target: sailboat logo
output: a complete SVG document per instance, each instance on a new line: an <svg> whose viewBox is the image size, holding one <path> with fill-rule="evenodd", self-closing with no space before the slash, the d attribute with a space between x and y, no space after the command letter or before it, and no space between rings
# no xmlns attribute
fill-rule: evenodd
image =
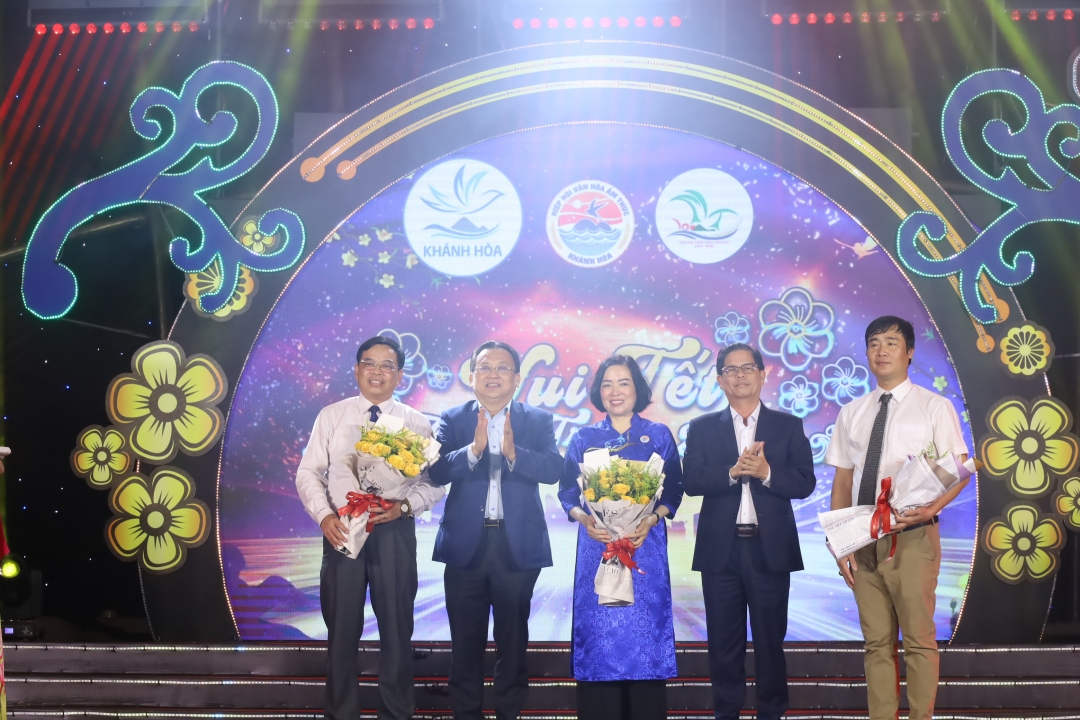
<svg viewBox="0 0 1080 720"><path fill-rule="evenodd" d="M497 169L485 163L470 159L459 159L440 163L422 174L415 183L405 203L404 225L407 238L419 258L439 272L457 276L477 275L492 269L506 257L516 244L522 226L522 212L519 198L511 182Z"/></svg>
<svg viewBox="0 0 1080 720"><path fill-rule="evenodd" d="M693 263L708 264L724 260L732 255L746 242L753 225L753 207L749 196L742 184L732 176L717 169L701 168L681 174L668 184L657 201L656 212L656 227L665 245L677 256Z"/></svg>

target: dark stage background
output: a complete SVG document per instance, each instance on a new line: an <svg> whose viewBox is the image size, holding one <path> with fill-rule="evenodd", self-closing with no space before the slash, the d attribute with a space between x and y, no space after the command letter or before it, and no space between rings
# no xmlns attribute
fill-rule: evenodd
<svg viewBox="0 0 1080 720"><path fill-rule="evenodd" d="M211 4L211 20L194 33L97 38L63 36L46 56L27 25L24 0L0 2L0 96L8 89L28 50L45 66L34 107L19 112L18 97L0 118L0 308L2 443L13 447L0 497L10 545L44 576L44 614L53 618L50 639L148 638L136 566L114 560L100 531L111 511L67 466L77 431L92 423L106 424L103 387L129 366L131 352L152 339L164 337L181 304L183 275L169 263L160 234L183 234L183 219L169 211L137 209L85 227L67 246L64 258L83 280L81 300L66 318L45 323L27 313L20 298L21 252L37 218L69 188L144 154L152 144L135 141L126 112L137 92L152 84L176 89L191 72L211 59L236 59L262 71L278 93L282 119L273 147L255 171L210 198L222 208L239 207L308 139L297 113L347 113L414 77L478 55L527 44L582 37L582 30L514 30L496 0L444 0L444 16L432 30L377 33L273 29L256 21L257 3L239 0ZM1037 81L1051 104L1068 101L1065 65L1080 40L1080 22L1012 22L996 0L952 2L952 12L940 23L772 26L755 0L696 0L682 27L630 29L589 35L676 44L722 54L786 76L857 112L913 155L954 196L978 226L997 215L997 201L978 194L947 161L941 144L940 113L950 90L966 75L984 68L1010 66ZM1074 226L1040 224L1019 233L1008 250L1031 250L1038 259L1035 277L1015 291L1028 317L1050 329L1059 353L1049 373L1052 393L1080 414L1080 336L1076 272L1080 259L1080 239ZM1080 637L1080 535L1069 534L1045 639ZM241 98L208 92L202 102L227 108ZM1018 108L987 103L975 113L1012 115Z"/></svg>

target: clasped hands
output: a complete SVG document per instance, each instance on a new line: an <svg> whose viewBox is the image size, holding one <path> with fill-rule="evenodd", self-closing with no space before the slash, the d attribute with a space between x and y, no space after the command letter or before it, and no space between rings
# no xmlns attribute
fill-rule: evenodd
<svg viewBox="0 0 1080 720"><path fill-rule="evenodd" d="M486 410L482 406L478 411L478 420L471 450L474 457L480 458L488 445L488 433L490 418ZM514 437L510 414L508 411L504 419L503 437L501 453L509 463L514 463L516 459L516 447L514 443Z"/></svg>
<svg viewBox="0 0 1080 720"><path fill-rule="evenodd" d="M345 545L348 539L348 527L337 514L332 514L325 517L320 525L325 537L336 550ZM378 506L372 506L368 508L369 521L375 525L393 521L401 517L401 502L396 500L388 510Z"/></svg>
<svg viewBox="0 0 1080 720"><path fill-rule="evenodd" d="M744 476L750 476L764 481L769 476L770 468L764 453L764 442L754 442L743 451L735 465L731 469L729 475L734 479Z"/></svg>
<svg viewBox="0 0 1080 720"><path fill-rule="evenodd" d="M590 538L606 544L614 541L606 529L597 527L594 516L587 513L581 508L575 508L575 519L584 526ZM636 530L631 534L624 536L631 540L635 548L640 548L652 527L656 526L659 522L659 514L651 513L641 520Z"/></svg>

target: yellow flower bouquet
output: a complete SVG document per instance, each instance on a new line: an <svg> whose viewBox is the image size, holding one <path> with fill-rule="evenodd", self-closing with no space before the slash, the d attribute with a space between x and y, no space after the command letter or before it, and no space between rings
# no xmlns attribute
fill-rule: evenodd
<svg viewBox="0 0 1080 720"><path fill-rule="evenodd" d="M662 457L654 453L647 461L634 461L611 456L606 449L588 451L579 465L581 475L578 481L586 504L595 518L597 526L608 531L614 541L608 544L596 574L594 585L599 604L609 606L625 606L634 604L633 583L633 570L638 568L632 559L634 548L626 536L634 532L642 519L653 511L656 503L663 492L664 478Z"/></svg>
<svg viewBox="0 0 1080 720"><path fill-rule="evenodd" d="M355 452L338 463L332 463L329 481L330 492L342 521L349 526L348 541L339 550L352 559L357 556L371 530L369 508L379 506L387 509L394 502L404 499L416 484L421 483L424 470L439 458L440 443L405 428L403 420L392 416L383 416L375 423L356 427L353 446Z"/></svg>

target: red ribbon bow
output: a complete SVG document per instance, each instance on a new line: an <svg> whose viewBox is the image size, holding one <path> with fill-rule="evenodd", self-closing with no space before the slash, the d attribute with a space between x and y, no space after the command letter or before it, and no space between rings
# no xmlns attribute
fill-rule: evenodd
<svg viewBox="0 0 1080 720"><path fill-rule="evenodd" d="M360 517L372 507L379 507L385 510L389 510L394 506L393 502L372 494L349 492L347 496L347 504L338 510L339 516L343 517L348 515L355 519ZM369 516L366 531L370 534L374 525L374 519Z"/></svg>
<svg viewBox="0 0 1080 720"><path fill-rule="evenodd" d="M636 569L640 574L645 574L632 559L637 549L629 538L624 538L613 542L607 543L605 551L602 556L603 560L607 561L617 557L620 562L625 566L633 570Z"/></svg>
<svg viewBox="0 0 1080 720"><path fill-rule="evenodd" d="M881 491L876 501L875 509L871 518L870 534L872 538L876 540L884 534L889 534L891 530L891 524L892 510L889 504L892 478L890 477L882 480ZM887 562L893 558L896 550L896 537L894 533L891 538L891 546Z"/></svg>

